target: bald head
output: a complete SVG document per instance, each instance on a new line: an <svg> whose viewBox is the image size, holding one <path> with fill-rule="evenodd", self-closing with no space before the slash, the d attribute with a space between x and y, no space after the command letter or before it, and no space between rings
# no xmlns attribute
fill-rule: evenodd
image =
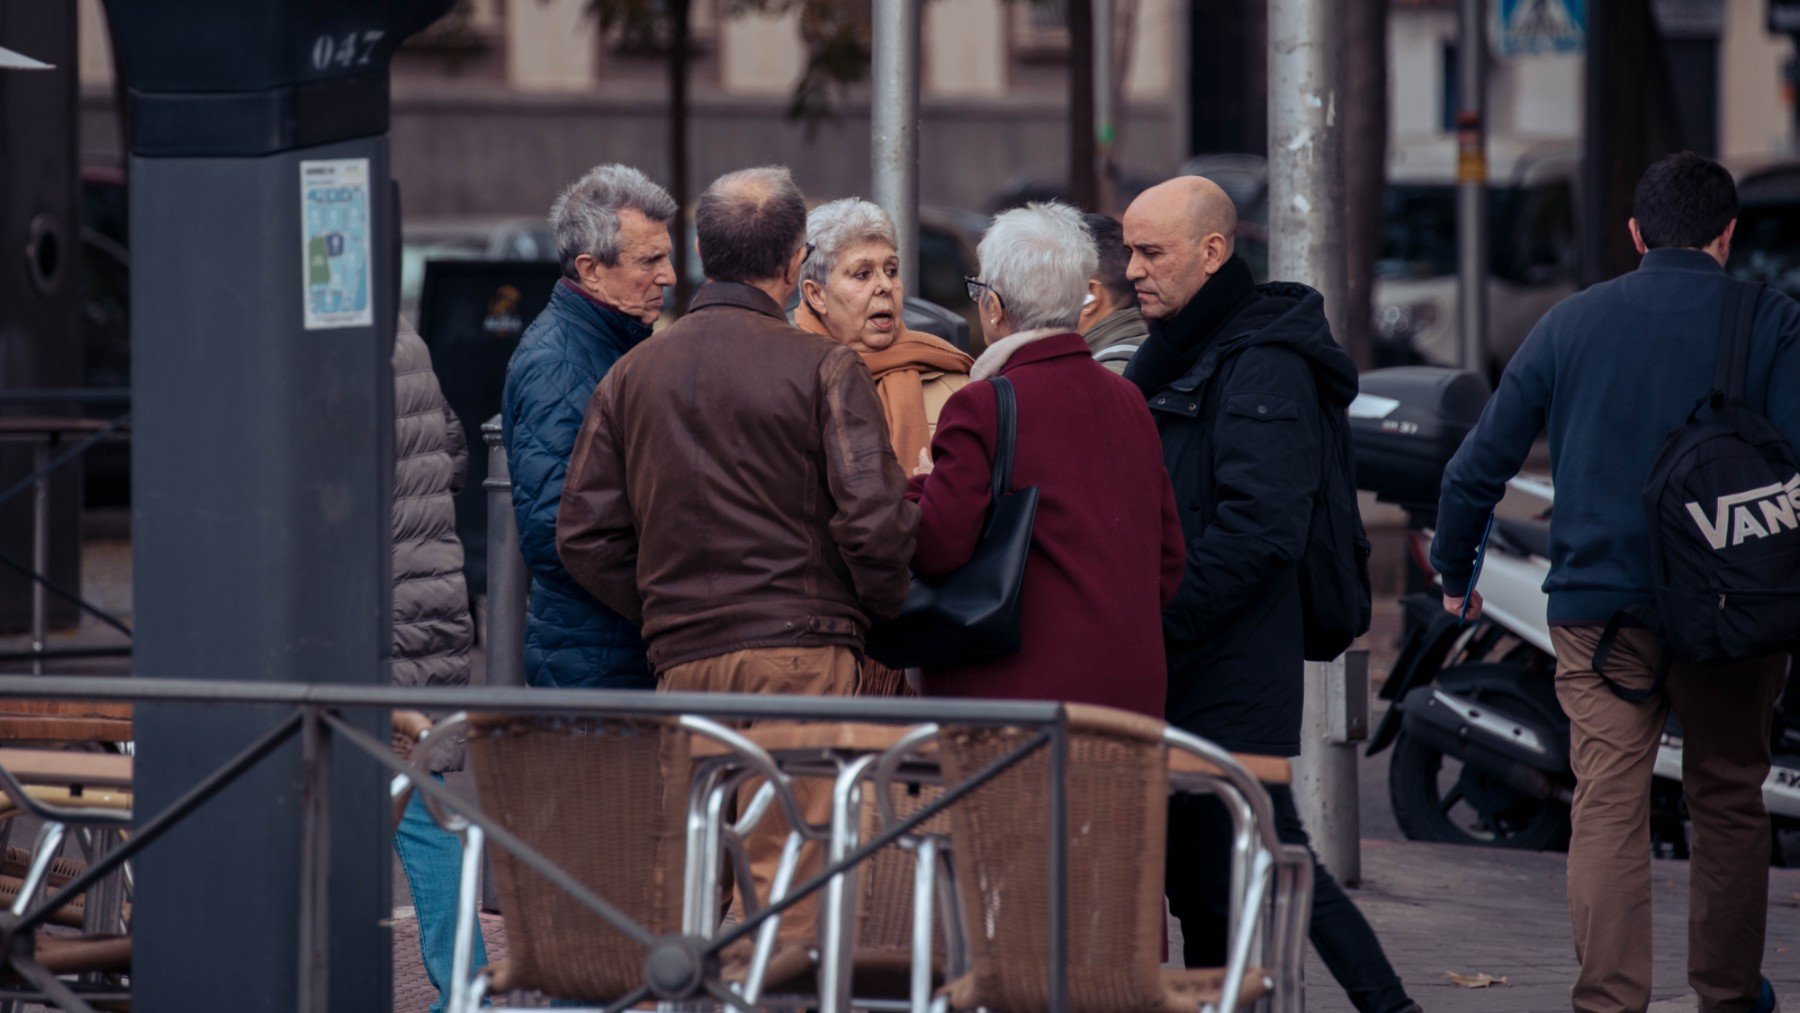
<svg viewBox="0 0 1800 1013"><path fill-rule="evenodd" d="M696 201L695 230L702 266L708 279L754 283L779 277L804 239L806 216L804 201L787 168L778 165L734 171L716 179Z"/></svg>
<svg viewBox="0 0 1800 1013"><path fill-rule="evenodd" d="M1132 253L1126 276L1133 284L1145 317L1163 320L1178 313L1233 254L1237 220L1236 207L1221 186L1203 177L1182 175L1145 190L1129 206L1123 219L1125 243Z"/></svg>

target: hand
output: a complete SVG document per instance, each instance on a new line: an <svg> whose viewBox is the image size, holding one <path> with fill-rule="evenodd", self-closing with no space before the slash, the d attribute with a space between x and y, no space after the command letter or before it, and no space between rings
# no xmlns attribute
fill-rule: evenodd
<svg viewBox="0 0 1800 1013"><path fill-rule="evenodd" d="M933 470L933 465L928 449L920 448L917 463L912 472L912 476L917 477L931 474Z"/></svg>
<svg viewBox="0 0 1800 1013"><path fill-rule="evenodd" d="M1472 622L1480 618L1482 612L1483 600L1478 591L1471 590L1468 595L1468 610L1464 618L1468 621ZM1443 598L1443 604L1446 611L1453 615L1462 615L1464 603L1464 598L1445 594Z"/></svg>

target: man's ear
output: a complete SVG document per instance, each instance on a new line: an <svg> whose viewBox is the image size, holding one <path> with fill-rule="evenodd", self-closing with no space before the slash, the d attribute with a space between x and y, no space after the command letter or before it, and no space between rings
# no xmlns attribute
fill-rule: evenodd
<svg viewBox="0 0 1800 1013"><path fill-rule="evenodd" d="M797 248L792 256L782 279L785 285L793 285L798 283L801 269L807 254L806 248L802 246Z"/></svg>
<svg viewBox="0 0 1800 1013"><path fill-rule="evenodd" d="M580 285L591 293L597 290L600 263L596 258L589 254L581 254L575 259L576 279Z"/></svg>
<svg viewBox="0 0 1800 1013"><path fill-rule="evenodd" d="M1632 239L1636 252L1641 256L1648 252L1648 248L1642 238L1640 228L1634 216L1628 220L1628 230Z"/></svg>
<svg viewBox="0 0 1800 1013"><path fill-rule="evenodd" d="M810 279L806 279L800 282L800 289L802 298L815 315L821 318L826 317L826 302L823 289L817 282Z"/></svg>
<svg viewBox="0 0 1800 1013"><path fill-rule="evenodd" d="M1214 232L1207 235L1202 239L1203 253L1202 262L1208 277L1218 272L1230 258L1232 254L1231 242L1221 233Z"/></svg>

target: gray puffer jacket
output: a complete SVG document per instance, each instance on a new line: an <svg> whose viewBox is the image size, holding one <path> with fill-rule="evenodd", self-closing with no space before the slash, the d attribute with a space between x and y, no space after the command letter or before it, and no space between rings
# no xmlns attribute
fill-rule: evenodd
<svg viewBox="0 0 1800 1013"><path fill-rule="evenodd" d="M455 414L449 409L434 375L428 347L404 320L397 330L393 362L395 378L395 479L393 495L393 618L392 679L399 686L465 686L470 681L473 629L463 569L463 550L456 533L453 495L465 481L468 459L465 436ZM433 751L432 769L438 771L461 769L464 750L442 746Z"/></svg>

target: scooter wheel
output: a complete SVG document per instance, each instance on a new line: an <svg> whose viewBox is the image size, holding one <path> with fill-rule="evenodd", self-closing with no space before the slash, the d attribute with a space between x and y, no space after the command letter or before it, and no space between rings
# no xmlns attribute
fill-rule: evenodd
<svg viewBox="0 0 1800 1013"><path fill-rule="evenodd" d="M1495 846L1527 850L1561 850L1567 847L1571 821L1567 808L1552 799L1537 799L1511 788L1498 779L1471 768L1403 731L1395 743L1388 774L1390 800L1398 825L1409 840Z"/></svg>

